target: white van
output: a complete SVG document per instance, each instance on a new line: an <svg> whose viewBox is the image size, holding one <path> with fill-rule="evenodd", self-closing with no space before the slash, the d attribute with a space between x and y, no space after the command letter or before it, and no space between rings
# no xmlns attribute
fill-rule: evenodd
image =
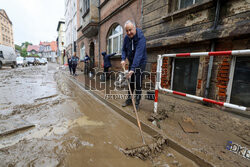
<svg viewBox="0 0 250 167"><path fill-rule="evenodd" d="M16 64L17 68L19 65L23 67L26 66L28 66L26 59L26 58L19 56L20 57L16 57Z"/></svg>
<svg viewBox="0 0 250 167"><path fill-rule="evenodd" d="M8 46L0 45L0 68L1 70L2 66L6 66L8 65L12 67L13 68L15 68L16 64L16 56L15 52L13 48Z"/></svg>

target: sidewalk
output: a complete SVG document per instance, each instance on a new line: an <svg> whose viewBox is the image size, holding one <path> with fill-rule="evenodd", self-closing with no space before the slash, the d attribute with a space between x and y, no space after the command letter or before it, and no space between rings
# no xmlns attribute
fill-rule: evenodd
<svg viewBox="0 0 250 167"><path fill-rule="evenodd" d="M226 149L226 145L228 141L231 141L245 147L250 148L250 119L225 112L215 107L207 107L198 102L185 99L174 95L164 94L160 93L159 98L158 111L164 111L169 117L158 122L159 128L153 125L148 119L153 112L153 101L142 98L138 114L142 122L164 134L170 139L174 141L194 154L204 159L215 166L225 166L229 167L240 166L249 166L249 160L237 154L235 154ZM132 106L123 108L121 106L125 99L105 99L104 84L101 84L100 77L96 79L96 85L94 80L92 80L81 72L77 71L78 76L72 78L81 83L85 84L88 88L96 88L96 90L91 90L117 107L131 115L134 115L133 108ZM189 123L199 133L185 133L179 124L184 122ZM112 94L117 94L117 95L126 93L128 91L115 90L117 91L111 91ZM110 80L106 82L110 85L109 90L114 88L114 80ZM68 74L68 67L64 72Z"/></svg>

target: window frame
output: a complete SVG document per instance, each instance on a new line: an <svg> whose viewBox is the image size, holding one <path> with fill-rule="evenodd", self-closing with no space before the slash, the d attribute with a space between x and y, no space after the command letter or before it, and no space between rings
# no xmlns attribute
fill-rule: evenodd
<svg viewBox="0 0 250 167"><path fill-rule="evenodd" d="M107 53L110 54L115 52L114 50L114 40L117 36L118 38L117 50L116 53L119 55L121 55L122 48L123 36L123 29L121 25L117 24L116 24L112 26L111 27L109 31L106 40L107 38ZM112 35L112 33L119 25L120 27L120 29L121 31L117 33ZM110 42L109 42L111 39L111 50L109 50Z"/></svg>
<svg viewBox="0 0 250 167"><path fill-rule="evenodd" d="M86 54L85 56L86 51L86 47L85 47L84 43L81 44L80 53L80 60L85 58ZM84 48L85 49L83 49L83 48ZM83 51L84 50L84 53Z"/></svg>
<svg viewBox="0 0 250 167"><path fill-rule="evenodd" d="M231 98L233 86L235 71L236 66L237 58L241 56L233 56L232 59L230 67L229 76L229 80L227 86L226 97L226 101L227 103L231 103ZM250 55L248 56L245 57L249 57Z"/></svg>
<svg viewBox="0 0 250 167"><path fill-rule="evenodd" d="M176 63L176 59L196 59L198 58L198 62L200 62L200 57L193 57L183 58L184 57L179 58L173 57L171 71L171 77L170 90L173 90L174 84L175 71ZM195 94L193 95L196 95L197 91L197 84L199 72L199 68L200 64L198 63L197 77L196 79ZM187 92L183 92L181 93L185 93Z"/></svg>
<svg viewBox="0 0 250 167"><path fill-rule="evenodd" d="M191 6L191 5L186 6L181 8L181 1L186 1L184 0L178 0L178 10L186 8L189 6ZM192 6L193 4L194 6L195 2L196 4L198 0L193 0Z"/></svg>

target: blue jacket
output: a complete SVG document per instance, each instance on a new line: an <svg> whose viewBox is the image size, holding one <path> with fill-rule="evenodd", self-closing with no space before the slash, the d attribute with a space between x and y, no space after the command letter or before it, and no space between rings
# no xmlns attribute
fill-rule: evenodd
<svg viewBox="0 0 250 167"><path fill-rule="evenodd" d="M102 52L104 63L104 68L108 68L111 67L110 57L114 56L116 53L115 53L108 55L107 56L106 52Z"/></svg>
<svg viewBox="0 0 250 167"><path fill-rule="evenodd" d="M78 64L78 62L79 58L75 56L72 56L71 58L72 64Z"/></svg>
<svg viewBox="0 0 250 167"><path fill-rule="evenodd" d="M86 63L89 59L90 61L90 57L87 55L86 55L83 61Z"/></svg>
<svg viewBox="0 0 250 167"><path fill-rule="evenodd" d="M136 28L136 33L134 37L130 39L127 35L125 36L122 51L122 60L125 61L126 59L127 58L129 62L130 70L135 71L135 68L139 68L141 65L145 65L147 62L146 44L146 40L144 36L142 31L140 29ZM133 46L134 50L132 50L132 39L133 41Z"/></svg>

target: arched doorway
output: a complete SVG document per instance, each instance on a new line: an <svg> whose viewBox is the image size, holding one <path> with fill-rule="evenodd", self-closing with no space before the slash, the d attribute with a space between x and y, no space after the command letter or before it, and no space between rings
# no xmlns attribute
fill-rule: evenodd
<svg viewBox="0 0 250 167"><path fill-rule="evenodd" d="M91 42L90 45L89 56L90 54L90 69L92 72L95 65L95 47L93 42Z"/></svg>

